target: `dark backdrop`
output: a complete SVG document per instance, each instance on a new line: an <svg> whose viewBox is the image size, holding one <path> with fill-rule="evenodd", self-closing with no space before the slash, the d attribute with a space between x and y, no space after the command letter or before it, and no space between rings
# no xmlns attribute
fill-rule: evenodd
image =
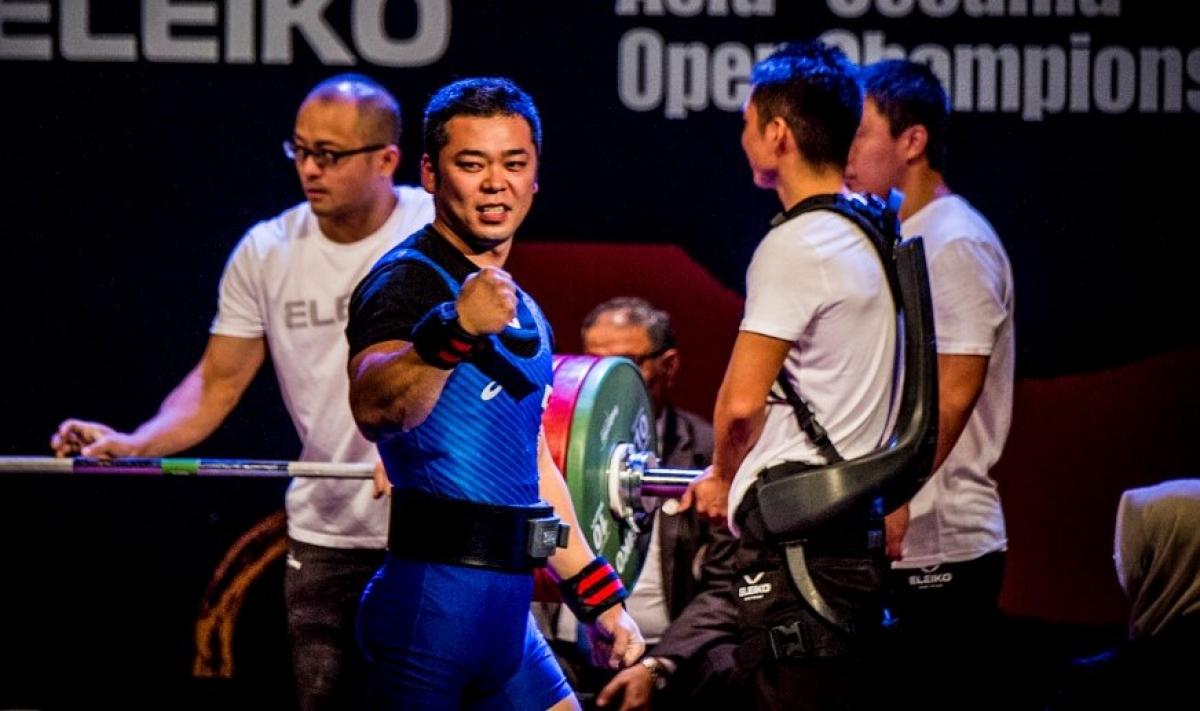
<svg viewBox="0 0 1200 711"><path fill-rule="evenodd" d="M1196 341L1194 266L1197 252L1188 185L1200 153L1200 53L1183 17L1165 3L1061 3L1073 16L1031 16L1045 3L1029 1L1026 16L971 17L968 8L1005 8L1005 3L911 1L779 3L747 0L541 3L455 3L441 27L448 35L443 55L421 67L380 67L355 54L351 11L372 3L330 0L323 19L357 61L352 67L322 64L306 34L294 31L290 63L268 63L261 48L254 63L147 61L149 37L138 2L90 3L90 36L132 42L135 61L68 60L67 2L47 2L49 22L6 22L1 43L46 39L51 59L0 61L5 80L4 209L8 252L0 287L11 335L1 390L9 401L4 450L41 448L47 430L66 412L100 415L126 425L137 423L196 359L215 305L215 284L229 250L247 227L299 200L294 173L279 151L301 96L317 81L346 68L370 74L394 90L405 108L403 183L416 180L421 104L446 79L477 74L511 75L537 98L545 120L545 150L539 199L522 240L678 243L726 285L740 291L746 262L776 205L774 196L753 188L738 143L740 115L717 106L711 97L745 90L713 68L714 57L737 57L739 49L832 30L863 44L872 32L897 49L944 48L948 57L989 47L1018 55L1018 74L957 93L949 181L993 221L1010 252L1016 277L1020 375L1053 375L1110 366ZM663 92L701 96L708 108L683 112L666 98L642 112L623 103L621 75L632 71ZM1071 59L1081 37L1088 37L1083 110L1033 111L1028 95L1074 91ZM418 24L416 8L437 9L443 2L387 1L385 31L401 39L430 27ZM213 26L173 27L175 39L209 39L217 48L235 16L213 1ZM1180 61L1151 97L1144 86L1157 66L1140 55L1160 48L1174 51ZM660 38L662 63L629 61L626 44L649 33ZM1031 57L1063 53L1065 80L1040 71ZM1135 97L1127 109L1106 114L1096 94ZM256 27L261 33L277 3L251 3ZM933 17L922 7L958 8L949 17ZM910 9L899 17L884 16L877 7ZM1094 4L1117 16L1085 17ZM950 86L972 72L960 67Z"/></svg>
<svg viewBox="0 0 1200 711"><path fill-rule="evenodd" d="M777 206L773 195L753 189L738 143L741 119L736 109L751 51L774 42L831 31L859 59L873 59L877 45L944 63L957 105L948 180L992 220L1012 257L1017 289L1018 371L1022 378L1048 378L1115 367L1197 342L1193 170L1200 156L1200 50L1185 11L1167 3L911 0L792 2L717 0L458 3L423 0L301 2L312 11L301 31L278 32L287 3L271 1L185 2L0 1L0 70L3 74L2 192L6 258L0 261L0 294L7 333L0 379L1 454L41 454L53 425L67 415L97 418L126 429L145 419L199 356L214 309L216 283L229 251L247 227L299 200L294 172L279 150L300 99L314 83L342 70L361 71L388 85L402 101L407 128L400 182L415 182L421 105L434 89L452 78L481 74L509 75L535 95L546 123L541 192L521 241L674 243L736 293L751 252ZM234 536L280 501L278 484L112 482L113 486L22 481L3 484L5 609L14 613L4 654L23 662L0 674L0 702L36 704L85 692L57 682L58 669L92 668L115 688L133 688L111 674L129 656L178 673L188 645L171 626L155 622L124 632L111 615L163 621L195 606L181 591L196 589ZM211 456L291 457L299 450L267 371L226 426L198 450ZM383 63L353 19L382 37L444 37L443 50L396 52ZM52 617L83 599L100 611L67 619L108 620L81 631ZM166 43L158 30L164 7L189 8L200 20L171 25ZM726 343L730 334L693 333L688 338ZM270 645L258 663L275 665L279 650ZM1196 400L1193 381L1180 383L1182 396ZM117 584L135 579L136 593Z"/></svg>

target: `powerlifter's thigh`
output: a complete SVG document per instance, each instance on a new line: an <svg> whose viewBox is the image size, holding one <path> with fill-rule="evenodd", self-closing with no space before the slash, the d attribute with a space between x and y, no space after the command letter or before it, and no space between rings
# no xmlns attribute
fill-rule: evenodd
<svg viewBox="0 0 1200 711"><path fill-rule="evenodd" d="M460 708L502 692L522 667L528 641L532 576L442 564L422 563L389 557L364 594L358 621L360 643L371 666L368 704L374 708Z"/></svg>
<svg viewBox="0 0 1200 711"><path fill-rule="evenodd" d="M466 707L475 711L519 711L527 709L548 709L573 693L549 646L538 629L531 613L528 618L522 664L499 692L482 695L475 700L468 699Z"/></svg>

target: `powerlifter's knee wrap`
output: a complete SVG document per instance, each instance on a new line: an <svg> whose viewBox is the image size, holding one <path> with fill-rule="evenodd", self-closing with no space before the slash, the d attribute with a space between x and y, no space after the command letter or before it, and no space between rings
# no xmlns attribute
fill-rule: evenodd
<svg viewBox="0 0 1200 711"><path fill-rule="evenodd" d="M585 622L591 622L609 608L620 603L628 597L628 593L614 569L602 556L598 556L575 575L560 582L559 586L564 601L577 618Z"/></svg>

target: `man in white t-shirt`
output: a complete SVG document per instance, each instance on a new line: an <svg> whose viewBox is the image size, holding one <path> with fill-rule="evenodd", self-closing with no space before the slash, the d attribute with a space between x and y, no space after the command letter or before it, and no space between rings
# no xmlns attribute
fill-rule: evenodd
<svg viewBox="0 0 1200 711"><path fill-rule="evenodd" d="M759 245L748 270L745 312L714 410L715 464L692 485L683 503L696 506L700 514L728 519L740 537L732 598L738 607L739 665L751 676L760 708L830 709L861 705L874 685L864 661L881 621L881 593L886 564L882 548L882 511L852 509L806 537L801 547L808 563L787 564L797 546L781 544L767 534L758 502L761 476L773 480L777 466L821 465L832 451L802 429L795 408L771 390L780 373L825 430L838 455L849 460L878 448L887 428L893 388L897 321L886 274L870 238L841 213L808 208L834 198L842 189L845 160L861 114L862 99L853 68L840 51L815 42L788 45L753 67L742 141L757 186L776 191L785 210Z"/></svg>
<svg viewBox="0 0 1200 711"><path fill-rule="evenodd" d="M973 678L962 665L976 666L993 644L1007 540L997 483L988 475L1003 450L1011 419L1014 370L1013 283L1008 256L989 222L947 186L943 176L948 101L942 86L928 67L906 60L887 60L866 67L863 73L866 96L863 118L850 153L846 177L851 190L882 195L896 187L906 195L900 211L903 235L923 237L930 282L938 350L939 428L934 474L911 501L887 517L888 550L894 561L889 587L905 650L896 661L916 660L918 677L932 675L948 684ZM956 707L962 699L951 694L940 697Z"/></svg>
<svg viewBox="0 0 1200 711"><path fill-rule="evenodd" d="M58 456L164 456L192 447L212 433L229 414L270 352L284 401L303 444L302 460L337 462L376 462L376 449L357 431L348 405L347 344L344 335L348 301L355 285L382 254L433 219L432 200L423 189L392 184L399 161L400 112L398 103L381 85L361 75L339 75L317 85L300 105L292 138L284 143L285 154L294 161L307 201L251 228L232 253L220 283L218 308L201 361L164 400L157 414L128 434L102 424L69 419L60 425L51 442ZM381 496L385 482L296 478L286 496L289 548L285 578L285 599L300 706L305 709L355 707L363 701L365 677L353 633L358 597L385 554L388 508Z"/></svg>

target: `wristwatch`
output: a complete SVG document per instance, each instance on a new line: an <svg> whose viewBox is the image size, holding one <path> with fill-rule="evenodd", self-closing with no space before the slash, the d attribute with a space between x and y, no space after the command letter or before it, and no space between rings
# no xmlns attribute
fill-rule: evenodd
<svg viewBox="0 0 1200 711"><path fill-rule="evenodd" d="M647 656L640 659L640 664L648 670L651 676L655 690L662 690L667 684L670 674L670 670L667 664L662 660L656 657Z"/></svg>

